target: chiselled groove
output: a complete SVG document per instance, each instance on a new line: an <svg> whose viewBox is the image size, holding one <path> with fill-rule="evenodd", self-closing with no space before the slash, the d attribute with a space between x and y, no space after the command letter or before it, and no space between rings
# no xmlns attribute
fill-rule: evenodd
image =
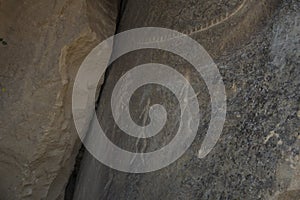
<svg viewBox="0 0 300 200"><path fill-rule="evenodd" d="M248 0L244 0L238 7L238 8L233 11L233 12L229 14L228 12L224 15L218 18L211 20L211 21L197 27L193 28L189 30L182 31L183 34L190 36L194 35L194 34L202 32L210 29L218 25L223 23L233 17L241 11L245 6ZM173 33L175 34L169 35L168 35L153 37L145 41L140 41L145 44L161 42L170 40L182 37L183 36Z"/></svg>
<svg viewBox="0 0 300 200"><path fill-rule="evenodd" d="M221 16L218 18L212 20L206 25L205 26L201 25L200 26L189 31L187 31L187 35L191 35L207 30L212 28L226 21L237 14L242 9L243 9L247 1L248 0L244 0L237 9L233 12L229 14L230 13L226 12L225 15Z"/></svg>

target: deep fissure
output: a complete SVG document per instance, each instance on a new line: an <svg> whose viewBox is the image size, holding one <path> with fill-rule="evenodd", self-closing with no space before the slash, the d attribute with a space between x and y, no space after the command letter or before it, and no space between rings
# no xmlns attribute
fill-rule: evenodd
<svg viewBox="0 0 300 200"><path fill-rule="evenodd" d="M72 200L74 196L74 193L76 188L76 184L84 154L86 153L86 149L82 143L81 146L76 157L76 158L73 170L68 181L65 191L65 195L64 199L67 200ZM115 34L117 34L119 30L119 27L122 16L126 8L127 2L127 0L119 0L118 13L116 21ZM101 99L103 89L107 83L107 77L109 76L110 70L110 66L108 66L104 74L104 79L102 84L99 89L98 97L96 98L95 105L95 110L99 109L98 108L99 103Z"/></svg>

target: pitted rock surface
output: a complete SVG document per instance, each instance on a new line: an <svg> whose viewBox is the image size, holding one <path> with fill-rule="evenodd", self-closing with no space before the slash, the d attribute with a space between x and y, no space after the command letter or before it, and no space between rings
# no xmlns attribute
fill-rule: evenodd
<svg viewBox="0 0 300 200"><path fill-rule="evenodd" d="M161 133L150 139L138 139L129 137L116 127L109 108L110 96L115 84L122 74L137 65L149 62L158 62L172 66L190 80L191 84L197 93L202 117L196 139L187 152L178 160L166 168L146 174L131 174L115 171L101 164L86 152L82 162L75 194L75 199L197 199L296 199L299 192L299 128L300 120L297 114L300 109L299 98L299 30L299 2L291 0L280 1L246 1L244 6L242 1L228 1L232 4L219 3L223 10L230 8L229 13L233 13L229 18L219 23L220 11L215 1L143 1L127 0L118 30L122 31L142 26L159 26L184 31L195 30L189 34L206 48L213 57L219 68L226 86L228 112L223 133L215 148L203 159L197 158L197 152L202 143L210 116L209 95L204 83L188 63L174 55L164 52L152 50L133 52L121 58L111 66L103 88L97 113L101 124L108 130L107 135L113 142L124 149L136 152L145 152L152 151L168 143L174 135L180 111L175 97L167 89L152 85L142 87L132 96L131 111L132 117L139 125L145 125L149 119L143 110L156 102L165 106L168 113L168 121ZM197 33L200 22L209 22L215 18L217 24ZM169 38L157 38L158 41Z"/></svg>

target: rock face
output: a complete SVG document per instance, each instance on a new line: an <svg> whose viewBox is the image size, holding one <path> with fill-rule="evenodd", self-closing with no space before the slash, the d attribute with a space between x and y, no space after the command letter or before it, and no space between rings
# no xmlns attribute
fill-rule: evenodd
<svg viewBox="0 0 300 200"><path fill-rule="evenodd" d="M153 138L138 140L123 133L115 124L110 107L111 93L116 83L123 74L137 65L150 62L162 63L173 67L188 79L198 95L201 119L196 139L192 145L181 158L169 166L158 171L144 174L131 174L116 171L101 164L85 151L77 177L75 192L65 198L72 196L76 199L213 199L299 199L300 187L300 163L299 159L300 145L300 82L299 78L300 36L300 3L296 0L209 0L123 0L119 9L120 0L43 0L22 1L12 0L0 0L0 196L0 200L31 199L64 199L64 192L74 164L80 145L72 119L71 106L72 87L77 70L85 57L95 45L115 32L116 25L119 32L139 27L150 26L166 27L185 33L203 45L216 62L221 73L226 87L227 99L227 116L222 135L214 149L203 160L197 157L199 148L207 131L210 114L210 97L204 82L191 65L179 57L163 51L150 49L132 52L119 59L109 68L99 99L97 114L104 129L110 130L106 135L118 146L131 152L149 152L162 147L172 140L178 126L180 111L176 97L167 89L154 84L141 87L134 94L131 100L130 111L135 122L141 126L149 123L149 107L154 104L162 104L166 109L169 119L161 132ZM117 14L120 9L123 17L117 25Z"/></svg>
<svg viewBox="0 0 300 200"><path fill-rule="evenodd" d="M98 43L114 33L119 2L115 0L86 0L80 1L66 0L56 1L50 0L42 1L36 0L32 1L0 0L0 36L1 40L0 49L0 171L0 199L10 200L21 199L63 199L65 186L71 173L80 144L73 123L71 109L71 94L73 81L79 66L88 52Z"/></svg>
<svg viewBox="0 0 300 200"><path fill-rule="evenodd" d="M110 97L115 84L125 72L137 65L151 61L166 64L173 67L189 79L198 96L202 116L197 136L193 144L181 158L166 168L146 174L132 174L115 171L103 165L93 158L89 153L85 152L78 177L74 199L225 199L298 199L300 190L299 183L299 131L300 118L298 114L300 109L299 54L300 37L299 14L300 5L298 1L288 0L281 2L274 0L257 0L246 1L230 0L222 2L216 1L175 0L170 1L147 0L149 1L127 0L125 4L121 22L118 27L119 31L146 26L161 26L184 32L202 44L213 57L223 77L227 95L227 116L222 135L212 152L202 160L197 157L198 150L204 137L210 117L209 95L204 83L187 62L169 53L153 50L145 50L131 53L119 59L111 66L100 97L98 117L104 129L111 130L106 134L115 144L129 151L150 152L166 144L173 138L180 111L176 98L165 88L154 85L145 86L137 90L132 98L131 111L132 117L140 126L149 123L148 113L142 109L156 103L164 105L168 113L168 122L162 131L152 139L137 139L126 135L115 125L110 108Z"/></svg>

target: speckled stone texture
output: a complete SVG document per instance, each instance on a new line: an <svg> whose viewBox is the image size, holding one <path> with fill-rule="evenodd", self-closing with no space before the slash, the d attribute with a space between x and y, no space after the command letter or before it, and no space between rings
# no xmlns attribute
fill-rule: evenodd
<svg viewBox="0 0 300 200"><path fill-rule="evenodd" d="M36 200L47 199L51 200L64 198L64 190L74 166L75 159L80 145L73 123L71 111L71 97L72 85L78 68L88 52L98 43L114 33L118 6L117 0L102 0L98 1L90 0L8 0L0 0L0 132L0 200L12 200L25 199Z"/></svg>
<svg viewBox="0 0 300 200"><path fill-rule="evenodd" d="M111 115L110 104L110 95L115 84L122 74L137 65L151 61L170 65L190 79L191 84L197 93L202 117L197 136L193 144L181 158L166 168L146 174L130 174L112 170L95 160L89 153L85 152L78 177L74 199L107 199L111 200L122 199L180 199L185 200L214 199L270 199L295 200L299 199L300 177L299 145L300 141L300 79L299 56L300 34L299 15L300 5L299 1L293 0L275 1L277 0L223 1L171 0L129 0L124 3L122 18L118 27L119 31L146 26L158 26L170 28L187 33L205 47L215 60L222 75L226 88L228 109L223 133L213 151L203 159L197 158L197 153L206 132L210 116L209 95L203 81L186 61L168 53L152 50L133 52L117 60L109 69L101 95L98 110L98 117L105 129L109 130L107 135L114 143L127 150L142 152L152 151L168 143L174 135L180 111L175 97L167 89L154 85L145 86L137 90L131 100L131 113L134 120L141 125L149 123L148 115L143 112L144 108L155 103L162 103L168 112L168 121L165 128L154 138L137 140L126 135L117 128Z"/></svg>

